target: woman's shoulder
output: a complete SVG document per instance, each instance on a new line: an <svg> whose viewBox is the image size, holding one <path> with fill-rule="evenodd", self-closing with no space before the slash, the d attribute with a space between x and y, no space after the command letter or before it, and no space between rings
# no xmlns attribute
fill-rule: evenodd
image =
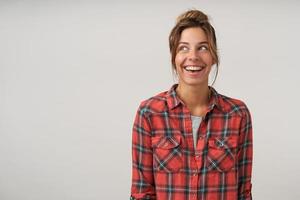
<svg viewBox="0 0 300 200"><path fill-rule="evenodd" d="M160 92L147 98L142 100L139 105L139 110L144 112L153 113L158 113L166 111L167 107L167 101L168 91L162 91L164 92Z"/></svg>
<svg viewBox="0 0 300 200"><path fill-rule="evenodd" d="M230 114L238 114L242 116L246 115L250 115L250 112L248 106L244 100L239 98L237 98L230 96L218 93L218 102L225 112L229 113Z"/></svg>

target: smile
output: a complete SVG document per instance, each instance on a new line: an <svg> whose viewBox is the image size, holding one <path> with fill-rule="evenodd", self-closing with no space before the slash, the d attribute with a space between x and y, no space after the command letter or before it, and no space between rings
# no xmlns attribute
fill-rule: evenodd
<svg viewBox="0 0 300 200"><path fill-rule="evenodd" d="M189 72L197 72L201 71L206 67L200 66L186 65L188 66L184 66L184 69Z"/></svg>

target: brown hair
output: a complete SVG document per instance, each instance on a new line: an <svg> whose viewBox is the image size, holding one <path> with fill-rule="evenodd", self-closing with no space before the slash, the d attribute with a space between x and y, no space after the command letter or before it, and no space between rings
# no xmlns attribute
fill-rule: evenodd
<svg viewBox="0 0 300 200"><path fill-rule="evenodd" d="M197 27L201 28L205 33L208 39L209 50L217 67L217 70L215 78L213 82L214 83L216 79L216 77L218 73L219 59L217 51L217 45L215 31L213 27L210 23L206 14L198 10L189 10L179 15L176 21L176 24L172 30L169 36L169 46L171 55L172 69L176 72L175 59L177 52L177 50L182 31L188 28Z"/></svg>

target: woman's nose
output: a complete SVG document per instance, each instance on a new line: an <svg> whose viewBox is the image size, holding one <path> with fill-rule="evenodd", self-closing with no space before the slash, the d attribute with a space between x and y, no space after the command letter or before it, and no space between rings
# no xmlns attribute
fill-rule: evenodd
<svg viewBox="0 0 300 200"><path fill-rule="evenodd" d="M198 61L200 59L198 54L196 50L191 50L188 55L188 59L192 61L195 61L193 60Z"/></svg>

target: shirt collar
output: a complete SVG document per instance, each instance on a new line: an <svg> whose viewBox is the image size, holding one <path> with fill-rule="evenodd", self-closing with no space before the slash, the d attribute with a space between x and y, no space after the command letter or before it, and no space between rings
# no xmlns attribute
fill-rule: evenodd
<svg viewBox="0 0 300 200"><path fill-rule="evenodd" d="M171 110L176 107L180 104L184 105L183 101L179 98L176 92L176 87L177 89L178 84L174 84L169 90L167 93L166 97L168 108ZM211 86L207 86L210 88L211 92L211 96L209 101L208 110L209 111L211 111L214 107L215 105L221 111L226 112L220 104L220 94Z"/></svg>

